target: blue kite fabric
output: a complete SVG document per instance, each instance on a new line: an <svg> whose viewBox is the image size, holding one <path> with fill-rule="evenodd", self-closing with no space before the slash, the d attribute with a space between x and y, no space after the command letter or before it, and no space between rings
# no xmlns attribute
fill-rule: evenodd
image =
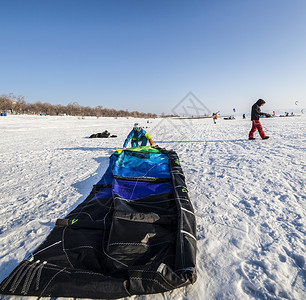
<svg viewBox="0 0 306 300"><path fill-rule="evenodd" d="M139 147L117 151L110 157L109 166L102 178L94 187L90 195L63 219L58 219L54 228L44 242L28 258L24 259L0 285L0 294L45 297L65 297L113 299L135 295L161 293L194 283L196 279L196 223L192 205L189 198L184 175L177 154L172 150L168 150L157 147Z"/></svg>

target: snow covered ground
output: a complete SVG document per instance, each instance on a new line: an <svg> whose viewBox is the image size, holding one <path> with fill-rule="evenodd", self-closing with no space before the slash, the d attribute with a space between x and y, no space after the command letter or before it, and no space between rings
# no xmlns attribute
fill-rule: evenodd
<svg viewBox="0 0 306 300"><path fill-rule="evenodd" d="M130 297L135 300L188 299L192 300L233 299L306 299L305 242L305 178L306 116L299 117L262 119L263 126L270 140L260 140L257 132L255 141L248 141L247 136L252 122L238 117L234 120L218 119L214 125L212 119L188 120L159 119L141 122L158 145L168 149L173 148L178 154L185 174L190 197L193 203L197 219L198 252L197 257L198 281L193 285L162 294ZM108 158L117 147L121 147L135 120L131 118L95 118L24 116L0 116L0 282L4 279L23 258L28 255L42 242L53 227L57 218L62 218L87 197L93 186L102 176L108 164ZM102 132L106 129L119 137L106 139L87 139L93 133ZM3 299L21 299L17 297L3 296Z"/></svg>

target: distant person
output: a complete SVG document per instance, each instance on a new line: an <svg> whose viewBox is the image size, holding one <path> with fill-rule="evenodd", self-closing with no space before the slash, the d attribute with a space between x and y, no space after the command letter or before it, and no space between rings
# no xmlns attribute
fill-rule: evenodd
<svg viewBox="0 0 306 300"><path fill-rule="evenodd" d="M243 119L246 119L246 115L244 113L243 115Z"/></svg>
<svg viewBox="0 0 306 300"><path fill-rule="evenodd" d="M133 129L128 135L123 145L123 149L125 150L130 140L131 140L131 146L132 148L142 146L146 146L148 141L152 147L154 145L153 141L150 135L141 127L139 123L135 123L133 127Z"/></svg>
<svg viewBox="0 0 306 300"><path fill-rule="evenodd" d="M268 139L269 137L270 136L266 136L264 132L261 124L259 120L261 114L262 116L262 114L266 115L266 113L262 113L260 107L264 105L266 102L262 99L258 99L256 103L252 106L251 113L252 127L249 133L249 140L254 140L254 133L255 133L257 129L262 139Z"/></svg>
<svg viewBox="0 0 306 300"><path fill-rule="evenodd" d="M217 113L213 113L212 116L214 124L216 124L216 123L217 117L218 119Z"/></svg>

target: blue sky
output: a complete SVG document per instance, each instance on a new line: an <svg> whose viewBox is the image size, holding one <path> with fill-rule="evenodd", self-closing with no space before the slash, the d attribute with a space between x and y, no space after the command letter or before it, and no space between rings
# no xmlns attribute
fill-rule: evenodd
<svg viewBox="0 0 306 300"><path fill-rule="evenodd" d="M239 113L249 113L251 105L260 97L266 100L265 110L292 109L302 108L306 102L306 0L178 0L174 1L160 0L124 0L120 1L86 0L0 0L0 41L0 94L24 95L26 102L33 103L38 101L66 105L73 102L94 107L99 105L109 108L159 113L169 113L189 92L193 92L211 111L219 111L225 114L231 113L234 107Z"/></svg>

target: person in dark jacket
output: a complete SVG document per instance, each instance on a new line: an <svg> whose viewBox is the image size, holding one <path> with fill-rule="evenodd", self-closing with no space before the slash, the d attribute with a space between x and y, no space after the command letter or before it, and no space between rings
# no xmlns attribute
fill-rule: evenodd
<svg viewBox="0 0 306 300"><path fill-rule="evenodd" d="M262 99L258 99L257 101L252 107L251 113L252 127L249 133L249 140L254 140L254 133L255 133L257 129L262 139L268 139L269 137L270 136L266 136L264 132L261 124L259 120L261 114L266 115L266 113L261 112L261 108L260 107L264 105L266 102Z"/></svg>

